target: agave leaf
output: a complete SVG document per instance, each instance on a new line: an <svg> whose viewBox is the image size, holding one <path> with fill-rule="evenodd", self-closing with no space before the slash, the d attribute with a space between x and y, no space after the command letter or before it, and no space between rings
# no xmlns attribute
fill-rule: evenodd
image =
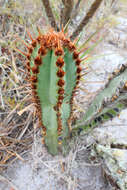
<svg viewBox="0 0 127 190"><path fill-rule="evenodd" d="M120 103L127 99L127 94L125 84L127 81L127 68L123 70L122 71L122 67L118 75L116 77L116 75L111 79L110 80L103 90L100 91L100 92L95 98L87 110L86 113L81 120L78 120L76 124L77 129L84 125L84 129L85 129L85 125L91 122L92 120L94 123L94 119L103 114L112 112L113 114L113 108L118 107L119 109L122 108L122 110L125 106L125 104L124 103ZM113 98L116 98L114 102ZM108 117L108 119L111 119L111 117ZM88 126L91 127L91 125ZM113 115L114 116L117 114ZM108 113L107 115L109 115ZM106 118L106 115L105 116Z"/></svg>

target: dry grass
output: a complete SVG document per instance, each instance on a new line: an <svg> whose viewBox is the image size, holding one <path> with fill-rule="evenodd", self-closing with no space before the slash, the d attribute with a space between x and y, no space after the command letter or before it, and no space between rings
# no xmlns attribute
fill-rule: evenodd
<svg viewBox="0 0 127 190"><path fill-rule="evenodd" d="M18 54L15 50L15 46L19 46L21 43L16 41L16 34L21 35L25 35L25 28L21 24L17 23L17 17L13 19L13 11L10 8L10 13L0 15L1 20L0 37L1 52L0 63L0 82L1 80L0 87L0 169L6 168L10 164L17 158L23 160L22 155L24 153L30 148L33 140L32 116L33 109L30 110L27 106L31 105L29 93L30 89L28 83L24 82L24 78L27 77L24 71L24 67L22 63L24 62L24 58ZM21 112L25 107L25 111L21 113ZM12 15L11 16L11 11L12 11Z"/></svg>

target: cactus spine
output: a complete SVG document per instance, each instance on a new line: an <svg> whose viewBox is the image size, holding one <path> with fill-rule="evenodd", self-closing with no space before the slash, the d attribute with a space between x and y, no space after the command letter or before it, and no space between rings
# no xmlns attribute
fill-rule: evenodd
<svg viewBox="0 0 127 190"><path fill-rule="evenodd" d="M42 128L43 134L45 141L46 146L47 146L50 153L54 155L58 153L58 146L61 142L61 140L69 135L69 127L71 124L71 119L73 111L73 98L78 85L79 84L81 69L80 65L81 61L79 58L79 54L74 43L71 42L69 38L67 38L65 32L56 32L51 30L46 34L42 34L39 32L38 38L33 39L29 33L28 33L32 41L31 44L27 45L28 53L23 53L27 58L26 66L30 80L32 91L33 102L35 103L37 110L37 115L39 119L39 124Z"/></svg>

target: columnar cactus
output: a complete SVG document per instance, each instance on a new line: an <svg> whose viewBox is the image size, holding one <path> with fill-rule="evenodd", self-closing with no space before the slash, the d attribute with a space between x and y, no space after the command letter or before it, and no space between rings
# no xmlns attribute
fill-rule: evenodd
<svg viewBox="0 0 127 190"><path fill-rule="evenodd" d="M29 35L32 41L30 45L25 44L28 50L28 53L23 53L27 59L26 65L29 77L29 80L31 84L33 101L35 103L37 110L37 115L39 119L39 124L42 128L43 138L44 136L46 146L47 146L50 153L54 155L57 154L59 144L62 143L62 139L69 135L69 126L71 126L71 120L73 109L73 98L77 89L81 75L81 65L80 67L81 60L79 57L79 53L76 48L75 43L71 42L69 38L65 37L68 36L62 32L55 32L54 30L50 30L47 34L41 34L40 32L36 39L33 39L29 33Z"/></svg>
<svg viewBox="0 0 127 190"><path fill-rule="evenodd" d="M52 155L57 155L59 147L62 143L69 135L71 128L72 119L73 115L73 102L74 96L79 84L81 77L81 63L86 55L84 52L80 57L80 53L84 51L84 47L78 49L81 51L78 51L76 43L70 41L66 34L62 31L60 32L56 32L52 29L46 34L42 34L39 31L39 35L35 39L28 33L32 43L28 44L24 43L27 48L27 53L23 53L27 59L26 66L28 73L29 81L31 85L32 93L32 99L35 104L37 112L37 116L39 120L39 124L42 128L42 133L47 147L49 151ZM127 66L122 64L122 67L113 73L108 82L105 86L95 98L89 107L82 119L76 121L76 124L73 129L71 135L81 131L96 126L100 123L107 120L111 119L117 115L127 104Z"/></svg>

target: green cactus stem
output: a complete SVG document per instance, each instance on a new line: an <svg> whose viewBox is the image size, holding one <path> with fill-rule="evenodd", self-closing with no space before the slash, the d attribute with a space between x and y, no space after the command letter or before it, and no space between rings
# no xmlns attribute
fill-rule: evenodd
<svg viewBox="0 0 127 190"><path fill-rule="evenodd" d="M55 32L54 30L50 30L47 34L41 34L40 32L36 39L33 39L29 33L28 33L31 40L32 40L31 44L26 45L28 52L23 54L27 57L26 66L28 73L29 80L31 84L32 92L32 99L35 104L37 112L37 116L39 120L39 124L42 128L43 138L44 136L46 146L47 146L49 151L52 155L56 155L58 153L58 149L62 141L65 137L69 136L69 128L71 125L71 120L73 112L73 99L80 80L81 69L80 62L79 54L73 41L73 44L64 32Z"/></svg>

